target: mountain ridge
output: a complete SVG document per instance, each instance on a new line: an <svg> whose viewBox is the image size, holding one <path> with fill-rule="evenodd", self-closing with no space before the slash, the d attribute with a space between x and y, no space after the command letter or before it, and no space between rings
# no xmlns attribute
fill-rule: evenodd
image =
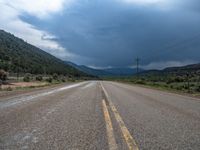
<svg viewBox="0 0 200 150"><path fill-rule="evenodd" d="M0 68L12 73L21 73L42 74L51 74L55 73L60 74L71 76L88 76L88 74L82 72L75 68L71 66L66 64L65 62L46 52L37 47L32 45L17 37L12 34L7 32L3 30L0 30Z"/></svg>
<svg viewBox="0 0 200 150"><path fill-rule="evenodd" d="M70 65L71 65L76 68L86 73L88 73L95 76L105 77L110 76L108 77L115 76L113 77L120 76L131 76L137 73L137 69L133 68L126 67L122 68L124 67L113 68L101 69L96 69L89 67L88 67L84 65L78 65L71 62L65 62ZM141 71L145 71L142 69L138 70Z"/></svg>
<svg viewBox="0 0 200 150"><path fill-rule="evenodd" d="M70 65L71 65L84 72L89 73L93 75L104 77L111 76L115 76L113 77L119 76L117 77L124 76L132 76L136 75L137 71L137 69L125 67L120 68L116 68L100 69L96 69L92 68L82 65L77 65L71 62L65 62ZM155 69L147 70L139 69L139 74L142 75L154 74L158 75L167 74L177 74L177 75L181 74L185 74L189 72L196 72L200 71L200 63L196 63L198 64L192 64L183 66L175 67L167 67L161 70Z"/></svg>
<svg viewBox="0 0 200 150"><path fill-rule="evenodd" d="M178 75L183 75L192 74L196 74L200 73L200 63L195 63L197 64L191 64L183 66L175 67L167 67L161 70L151 69L153 70L147 70L140 73L140 75L154 74L156 75L167 74L171 75L169 74Z"/></svg>

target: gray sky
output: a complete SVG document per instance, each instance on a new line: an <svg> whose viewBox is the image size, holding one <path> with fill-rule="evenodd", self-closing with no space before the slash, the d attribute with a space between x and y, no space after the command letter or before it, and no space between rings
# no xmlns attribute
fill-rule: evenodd
<svg viewBox="0 0 200 150"><path fill-rule="evenodd" d="M156 68L158 69L171 66L177 66L200 62L200 0L50 0L41 0L36 2L35 0L13 0L9 1L5 0L0 0L0 9L1 13L0 22L0 28L12 33L22 38L28 42L64 60L73 61L74 63L86 65L98 68L115 67L121 67L134 66L136 57L141 57L141 62L143 67L149 69Z"/></svg>

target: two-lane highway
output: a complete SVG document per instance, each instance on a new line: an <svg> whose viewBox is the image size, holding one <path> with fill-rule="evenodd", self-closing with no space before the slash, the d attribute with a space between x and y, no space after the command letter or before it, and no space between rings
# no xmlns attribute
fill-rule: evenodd
<svg viewBox="0 0 200 150"><path fill-rule="evenodd" d="M85 82L71 84L60 87L43 90L4 98L0 98L0 149L39 149L43 150L48 149L68 150L97 149L101 150L118 149L149 149L175 149L186 150L191 149L196 150L200 150L200 100L159 91L112 82L87 81Z"/></svg>

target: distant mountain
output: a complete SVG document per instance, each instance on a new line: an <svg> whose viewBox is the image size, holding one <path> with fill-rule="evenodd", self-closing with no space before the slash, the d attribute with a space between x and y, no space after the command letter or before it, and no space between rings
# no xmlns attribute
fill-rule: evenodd
<svg viewBox="0 0 200 150"><path fill-rule="evenodd" d="M181 71L185 72L183 71L195 71L200 70L200 63L196 64L194 64L180 67L170 67L163 70L163 71L168 72L172 72Z"/></svg>
<svg viewBox="0 0 200 150"><path fill-rule="evenodd" d="M67 64L72 66L81 71L92 75L95 76L111 76L111 74L103 70L99 69L95 69L82 65L77 65L71 62L66 62Z"/></svg>
<svg viewBox="0 0 200 150"><path fill-rule="evenodd" d="M173 75L171 74L175 75L179 75L194 74L199 74L200 76L200 63L196 64L188 65L185 66L177 67L169 67L162 70L150 70L144 71L139 74L143 75Z"/></svg>
<svg viewBox="0 0 200 150"><path fill-rule="evenodd" d="M133 68L130 68L127 67L123 68L113 68L105 69L103 70L115 76L129 76L133 75L137 73L137 69ZM145 70L139 69L139 72L141 72Z"/></svg>
<svg viewBox="0 0 200 150"><path fill-rule="evenodd" d="M60 74L75 76L89 76L85 73L84 73L59 59L40 49L34 46L27 43L21 39L16 37L13 35L2 30L0 30L0 69L3 69L12 73L17 73L15 72L24 73L41 74L45 73L47 74L51 74L55 73Z"/></svg>
<svg viewBox="0 0 200 150"><path fill-rule="evenodd" d="M137 71L136 69L128 68L116 68L100 69L95 69L82 65L77 65L73 63L69 62L65 62L68 64L86 73L96 76L104 77L111 76L129 76L134 75ZM143 71L141 68L140 71Z"/></svg>

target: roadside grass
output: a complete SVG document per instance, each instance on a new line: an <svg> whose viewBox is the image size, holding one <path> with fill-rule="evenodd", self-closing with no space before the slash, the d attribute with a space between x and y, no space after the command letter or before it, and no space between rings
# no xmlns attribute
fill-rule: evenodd
<svg viewBox="0 0 200 150"><path fill-rule="evenodd" d="M180 94L188 95L196 97L200 97L200 82L196 81L190 81L188 84L188 81L178 81L180 82L171 81L170 83L168 78L164 78L161 80L155 80L151 78L152 79L141 77L143 78L131 77L121 77L119 78L105 78L105 80L120 82L125 83L132 85L135 85L147 88L151 88L163 91L165 91Z"/></svg>
<svg viewBox="0 0 200 150"><path fill-rule="evenodd" d="M6 85L2 85L0 89L0 91L8 91L19 90L23 90L35 88L44 87L49 86L50 84L46 82L30 82L29 84L25 84L25 82L16 82L18 83L13 83Z"/></svg>
<svg viewBox="0 0 200 150"><path fill-rule="evenodd" d="M27 75L25 80L24 81L24 76L17 77L15 76L10 76L7 81L7 84L0 85L0 92L7 91L25 90L33 89L37 88L41 88L55 85L59 84L70 83L84 81L84 79L80 78L81 79L75 78L69 78L62 76L58 76L54 75L54 77L50 76L46 76L42 77L37 75L38 76L28 75Z"/></svg>

